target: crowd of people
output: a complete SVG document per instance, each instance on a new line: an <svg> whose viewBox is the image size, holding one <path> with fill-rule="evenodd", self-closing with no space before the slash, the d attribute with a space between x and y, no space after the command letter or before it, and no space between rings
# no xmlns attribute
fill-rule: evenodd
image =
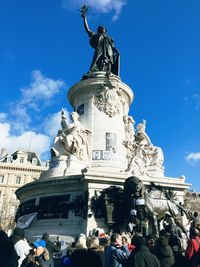
<svg viewBox="0 0 200 267"><path fill-rule="evenodd" d="M182 233L172 217L169 218L168 223L165 222L164 227L160 232L160 236L156 238L150 234L145 237L139 232L115 232L111 231L107 234L98 230L92 232L87 238L85 234L79 234L74 242L70 243L65 249L61 251L61 244L59 236L55 242L49 241L49 233L44 233L42 237L34 242L29 243L24 235L24 231L18 228L14 229L13 233L9 238L3 230L0 230L0 266L3 267L200 267L200 224L198 218L198 214L194 212L194 219L191 223L187 244L184 249L182 239ZM53 256L55 252L60 252L61 257L55 264Z"/></svg>

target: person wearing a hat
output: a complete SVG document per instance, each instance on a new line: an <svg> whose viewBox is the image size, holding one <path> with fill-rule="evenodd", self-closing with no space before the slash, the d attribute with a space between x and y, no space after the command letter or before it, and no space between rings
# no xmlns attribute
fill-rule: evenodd
<svg viewBox="0 0 200 267"><path fill-rule="evenodd" d="M44 263L45 262L49 260L49 254L47 249L46 248L46 243L45 241L41 239L36 241L31 244L33 248L28 255L24 260L22 263L21 267L40 267L45 266Z"/></svg>
<svg viewBox="0 0 200 267"><path fill-rule="evenodd" d="M131 253L127 261L126 267L160 267L160 263L156 256L150 252L148 248L145 244L146 242L144 237L140 236L135 236L137 237L133 237L131 241L135 248Z"/></svg>

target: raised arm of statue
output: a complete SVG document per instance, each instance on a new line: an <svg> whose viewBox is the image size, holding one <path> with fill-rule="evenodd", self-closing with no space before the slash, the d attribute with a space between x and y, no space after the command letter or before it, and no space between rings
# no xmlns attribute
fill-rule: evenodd
<svg viewBox="0 0 200 267"><path fill-rule="evenodd" d="M82 7L80 11L81 11L81 17L83 18L84 26L85 29L89 36L90 37L94 34L89 28L87 20L87 16L86 16L88 8L89 7L85 5L83 6Z"/></svg>
<svg viewBox="0 0 200 267"><path fill-rule="evenodd" d="M137 132L136 136L137 138L140 143L142 142L142 143L146 142L147 145L152 145L151 141L145 130L146 130L146 122L144 119L143 122L138 124L137 127Z"/></svg>
<svg viewBox="0 0 200 267"><path fill-rule="evenodd" d="M95 50L94 53L91 65L88 74L101 71L105 72L108 74L114 73L112 74L119 76L119 59L120 61L119 53L115 47L113 39L109 36L107 34L107 29L103 26L98 26L97 31L96 33L90 30L87 20L87 12L88 8L85 4L81 9L80 12L84 22L84 27L87 33L88 33L90 46Z"/></svg>

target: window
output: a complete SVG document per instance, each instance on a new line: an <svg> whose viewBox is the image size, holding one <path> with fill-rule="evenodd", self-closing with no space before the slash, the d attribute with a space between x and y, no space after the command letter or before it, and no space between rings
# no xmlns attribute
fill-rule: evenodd
<svg viewBox="0 0 200 267"><path fill-rule="evenodd" d="M70 208L70 202L69 204L70 196L69 194L66 195L57 196L43 197L41 198L39 203L38 218L39 219L62 218L68 218L68 212Z"/></svg>
<svg viewBox="0 0 200 267"><path fill-rule="evenodd" d="M20 157L20 163L24 163L24 157Z"/></svg>
<svg viewBox="0 0 200 267"><path fill-rule="evenodd" d="M10 208L10 214L11 216L15 216L17 208L15 205L12 205Z"/></svg>
<svg viewBox="0 0 200 267"><path fill-rule="evenodd" d="M37 162L37 158L33 158L32 161L32 165L37 166L38 160Z"/></svg>
<svg viewBox="0 0 200 267"><path fill-rule="evenodd" d="M7 163L11 163L13 159L13 157L12 156L8 156L7 159Z"/></svg>
<svg viewBox="0 0 200 267"><path fill-rule="evenodd" d="M35 202L35 198L30 200L29 200L21 204L20 204L18 209L16 218L20 218L19 217L27 214L32 213L36 211Z"/></svg>
<svg viewBox="0 0 200 267"><path fill-rule="evenodd" d="M16 197L15 190L12 190L11 200L12 198L12 200L16 200L17 198Z"/></svg>
<svg viewBox="0 0 200 267"><path fill-rule="evenodd" d="M16 178L16 184L20 184L21 182L21 178L22 177L18 176Z"/></svg>
<svg viewBox="0 0 200 267"><path fill-rule="evenodd" d="M4 181L4 175L0 175L0 183L3 183Z"/></svg>

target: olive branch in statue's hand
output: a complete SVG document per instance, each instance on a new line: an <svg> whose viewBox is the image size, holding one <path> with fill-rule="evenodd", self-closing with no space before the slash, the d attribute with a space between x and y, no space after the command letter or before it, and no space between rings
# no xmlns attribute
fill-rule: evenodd
<svg viewBox="0 0 200 267"><path fill-rule="evenodd" d="M87 11L89 7L85 5L83 5L80 10L81 14L81 18L82 16L83 18L86 17Z"/></svg>

